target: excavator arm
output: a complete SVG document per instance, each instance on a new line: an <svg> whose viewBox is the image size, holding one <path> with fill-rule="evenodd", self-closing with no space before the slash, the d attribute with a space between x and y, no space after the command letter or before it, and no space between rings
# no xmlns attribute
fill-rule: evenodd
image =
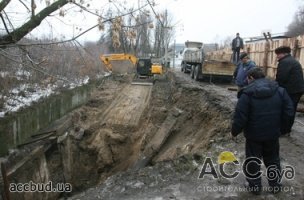
<svg viewBox="0 0 304 200"><path fill-rule="evenodd" d="M137 59L134 55L130 54L102 54L104 55L100 55L100 57L101 61L105 64L106 68L110 71L112 71L112 66L111 61L118 61L129 60L133 65L134 66L136 65Z"/></svg>

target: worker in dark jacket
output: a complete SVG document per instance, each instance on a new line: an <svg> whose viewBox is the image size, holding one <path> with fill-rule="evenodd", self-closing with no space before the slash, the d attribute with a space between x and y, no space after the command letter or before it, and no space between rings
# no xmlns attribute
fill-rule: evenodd
<svg viewBox="0 0 304 200"><path fill-rule="evenodd" d="M291 51L290 47L286 46L282 46L275 49L275 52L277 56L278 64L277 69L276 80L280 86L286 89L293 103L293 107L296 114L296 112L297 106L300 99L304 92L304 87L303 70L301 65L297 60L292 57L290 53ZM290 136L291 129L293 125L295 117L295 115L294 115L291 121L286 133L282 133Z"/></svg>
<svg viewBox="0 0 304 200"><path fill-rule="evenodd" d="M244 46L243 41L244 40L240 37L239 33L236 33L236 37L232 40L232 44L230 45L232 45L233 57L233 63L236 64L237 64L239 60L240 50L241 48L242 50Z"/></svg>
<svg viewBox="0 0 304 200"><path fill-rule="evenodd" d="M246 151L246 163L248 158L263 158L263 161L266 167L275 166L278 171L280 171L279 142L279 137L282 130L286 129L286 122L288 122L293 115L294 111L291 101L285 89L281 87L274 81L266 79L263 71L259 68L255 67L248 72L248 77L249 85L241 91L241 95L237 103L233 120L231 133L234 138L243 131L246 139L246 143L245 147ZM254 188L253 192L256 194L260 194L261 190L261 177L251 177L250 174L258 174L260 167L256 162L249 162L248 166L244 164L243 166L247 166L245 173L250 188ZM274 180L268 180L270 187L281 187L277 176Z"/></svg>

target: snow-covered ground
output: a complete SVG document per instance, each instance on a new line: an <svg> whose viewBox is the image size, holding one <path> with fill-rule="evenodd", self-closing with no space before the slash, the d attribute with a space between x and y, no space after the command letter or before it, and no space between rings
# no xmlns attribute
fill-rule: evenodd
<svg viewBox="0 0 304 200"><path fill-rule="evenodd" d="M4 106L3 107L0 111L0 117L4 117L6 113L11 112L15 112L19 110L20 108L24 107L29 106L34 102L35 102L42 98L46 97L50 95L54 92L57 87L54 85L49 84L46 88L42 88L37 85L23 84L18 87L13 89L10 91L8 96L2 96L1 94L0 98L3 98L4 102Z"/></svg>
<svg viewBox="0 0 304 200"><path fill-rule="evenodd" d="M19 110L20 108L30 106L34 102L36 102L41 99L47 97L56 92L59 87L62 87L71 89L88 83L90 78L86 76L82 79L78 79L71 82L67 82L64 84L62 84L62 81L58 81L52 84L48 84L43 86L36 84L28 84L30 83L20 85L10 90L7 95L0 93L0 99L3 99L4 104L0 110L0 117L4 117L8 113L15 112ZM18 80L30 76L28 72L21 71L23 72L18 71L15 75ZM0 72L1 77L9 76L9 72Z"/></svg>

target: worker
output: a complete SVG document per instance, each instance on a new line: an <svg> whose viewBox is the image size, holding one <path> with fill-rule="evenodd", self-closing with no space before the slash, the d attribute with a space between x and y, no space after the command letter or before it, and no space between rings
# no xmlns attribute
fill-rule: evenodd
<svg viewBox="0 0 304 200"><path fill-rule="evenodd" d="M236 33L236 37L232 40L232 44L233 58L233 63L236 64L238 63L240 54L240 49L243 49L244 44L243 43L243 39L241 38L239 33Z"/></svg>
<svg viewBox="0 0 304 200"><path fill-rule="evenodd" d="M260 194L262 186L261 183L261 176L256 176L260 170L260 165L256 162L250 162L250 158L262 159L266 167L272 166L281 174L279 150L279 139L280 133L286 129L287 123L293 115L294 111L291 100L284 88L278 86L277 82L266 79L263 72L260 68L256 67L248 71L247 77L249 84L247 87L242 90L236 106L231 130L231 134L233 138L235 137L243 131L246 139L245 149L246 159L243 166L247 166L244 170L250 191L256 194ZM277 188L281 188L280 180L278 176L268 180L269 186L273 188L273 191L279 192Z"/></svg>
<svg viewBox="0 0 304 200"><path fill-rule="evenodd" d="M294 123L296 110L297 110L297 106L300 99L304 92L304 88L303 71L301 64L294 58L290 55L291 51L290 47L286 46L281 46L275 49L275 53L277 56L278 63L276 76L276 80L280 86L285 88L293 103L294 113L294 115L291 121L286 133L282 133L283 135L290 136L290 134L292 127Z"/></svg>
<svg viewBox="0 0 304 200"><path fill-rule="evenodd" d="M243 52L240 56L240 61L237 66L234 73L235 82L238 87L238 92L240 92L240 91L244 86L248 85L247 78L247 72L251 69L255 67L256 67L255 62L251 61L247 53Z"/></svg>

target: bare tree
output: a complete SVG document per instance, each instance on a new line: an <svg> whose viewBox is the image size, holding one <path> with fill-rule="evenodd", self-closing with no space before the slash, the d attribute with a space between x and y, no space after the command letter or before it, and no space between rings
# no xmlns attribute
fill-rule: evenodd
<svg viewBox="0 0 304 200"><path fill-rule="evenodd" d="M219 48L227 48L231 47L231 41L233 40L234 36L228 36L222 40L220 45Z"/></svg>
<svg viewBox="0 0 304 200"><path fill-rule="evenodd" d="M156 16L157 18L156 26L155 30L154 39L154 48L155 56L158 57L162 57L167 53L166 51L168 50L169 44L171 41L174 33L173 30L172 23L172 19L167 10L164 11L164 12Z"/></svg>
<svg viewBox="0 0 304 200"><path fill-rule="evenodd" d="M136 34L136 41L134 47L135 52L140 56L149 56L151 53L151 46L152 38L150 29L152 28L151 22L153 21L147 11L137 16L136 21L136 30L135 28ZM131 35L132 37L132 32Z"/></svg>
<svg viewBox="0 0 304 200"><path fill-rule="evenodd" d="M119 53L123 52L126 53L132 53L138 56L143 56L143 57L152 55L160 58L164 56L166 52L174 34L174 28L171 24L172 19L167 10L163 11L164 12L158 14L153 10L153 15L147 10L143 10L136 16L130 15L126 18L120 18L117 20L113 20L107 36L102 38L106 40L109 47L110 52ZM154 25L153 20L152 16L154 16Z"/></svg>
<svg viewBox="0 0 304 200"><path fill-rule="evenodd" d="M293 21L288 26L286 35L290 37L294 37L299 35L304 34L304 6L300 6L302 7L299 7L297 12L295 13Z"/></svg>

